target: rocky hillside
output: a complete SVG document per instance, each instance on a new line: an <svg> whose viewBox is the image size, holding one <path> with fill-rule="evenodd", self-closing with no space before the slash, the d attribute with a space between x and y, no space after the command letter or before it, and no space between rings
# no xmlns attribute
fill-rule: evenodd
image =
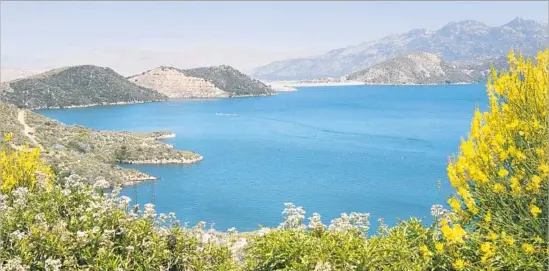
<svg viewBox="0 0 549 271"><path fill-rule="evenodd" d="M258 80L253 79L237 70L227 65L220 65L222 66L204 67L191 69L181 70L186 76L201 78L211 83L216 87L228 93L231 97L246 96L261 96L272 95L276 92L270 87Z"/></svg>
<svg viewBox="0 0 549 271"><path fill-rule="evenodd" d="M217 87L211 82L205 79L196 77L188 76L181 70L171 67L159 67L154 69L128 78L129 81L141 86L155 90L171 98L211 98L228 97L231 95L226 91L222 90Z"/></svg>
<svg viewBox="0 0 549 271"><path fill-rule="evenodd" d="M340 77L372 66L392 58L414 52L425 52L436 53L449 62L470 60L479 61L507 54L511 47L518 49L525 55L534 55L540 46L546 46L548 42L548 25L536 21L517 18L501 26L491 27L477 21L466 21L452 22L434 32L423 29L416 29L402 34L388 36L379 40L367 42L354 46L334 50L316 57L285 60L272 63L255 69L252 76L268 80L283 80L310 79L324 77Z"/></svg>
<svg viewBox="0 0 549 271"><path fill-rule="evenodd" d="M491 70L492 65L496 70L496 71L507 70L508 68L507 58L504 55L499 57L491 58L480 61L459 61L452 63L457 68L468 74L475 82L486 82Z"/></svg>
<svg viewBox="0 0 549 271"><path fill-rule="evenodd" d="M422 52L416 52L402 56L396 57L373 66L373 67L350 74L346 79L360 81L369 84L407 85L444 84L471 83L473 82L472 78L466 73L443 61L441 57L434 54Z"/></svg>
<svg viewBox="0 0 549 271"><path fill-rule="evenodd" d="M2 83L0 87L0 101L6 102L22 108L59 108L83 106L112 104L135 103L167 100L166 96L155 91L132 83L111 69L89 65L82 65L57 69L20 79Z"/></svg>
<svg viewBox="0 0 549 271"><path fill-rule="evenodd" d="M46 159L51 163L60 175L71 172L76 173L92 181L102 177L112 183L128 184L145 180L155 179L154 177L132 169L127 169L117 166L116 163L137 164L165 164L169 163L184 164L193 163L201 160L202 156L192 152L176 150L172 146L158 140L172 135L166 132L142 133L103 131L95 130L79 126L68 126L33 112L0 102L0 117L2 121L0 128L0 134L13 133L13 139L11 143L13 148L20 149L25 143L29 143L31 147L37 147L42 149Z"/></svg>

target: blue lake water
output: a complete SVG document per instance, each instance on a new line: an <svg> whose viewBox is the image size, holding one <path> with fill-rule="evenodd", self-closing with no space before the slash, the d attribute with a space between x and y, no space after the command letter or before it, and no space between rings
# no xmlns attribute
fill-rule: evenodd
<svg viewBox="0 0 549 271"><path fill-rule="evenodd" d="M484 85L458 85L454 86L359 86L299 88L297 92L283 93L270 97L193 101L181 101L62 110L42 110L38 112L67 124L79 124L98 129L140 131L168 130L177 134L176 138L166 141L179 149L192 150L204 156L204 161L193 165L158 165L132 166L161 179L154 183L146 183L124 189L124 193L140 204L154 201L158 212L175 212L180 221L194 224L201 220L215 223L215 229L224 230L233 226L242 231L258 229L258 225L277 226L282 220L283 202L290 202L305 207L308 216L315 212L320 213L326 223L344 212L370 212L373 225L380 216L389 224L414 216L430 220L430 205L444 204L451 190L446 178L446 167L449 156L457 152L461 136L467 136L475 106L485 107L487 102Z"/></svg>

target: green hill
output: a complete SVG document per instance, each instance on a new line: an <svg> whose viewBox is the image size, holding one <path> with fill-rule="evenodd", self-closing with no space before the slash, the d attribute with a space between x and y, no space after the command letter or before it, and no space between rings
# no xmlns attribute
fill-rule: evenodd
<svg viewBox="0 0 549 271"><path fill-rule="evenodd" d="M261 96L272 95L276 92L272 88L264 84L258 80L253 79L237 70L227 65L220 65L222 66L204 67L182 70L181 71L187 76L202 78L214 84L218 88L229 93L232 97L239 96Z"/></svg>
<svg viewBox="0 0 549 271"><path fill-rule="evenodd" d="M57 69L29 77L2 83L0 87L0 101L9 103L21 108L29 108L33 109L44 108L62 108L98 105L151 102L167 100L166 96L155 91L132 83L111 69L89 65L82 65Z"/></svg>

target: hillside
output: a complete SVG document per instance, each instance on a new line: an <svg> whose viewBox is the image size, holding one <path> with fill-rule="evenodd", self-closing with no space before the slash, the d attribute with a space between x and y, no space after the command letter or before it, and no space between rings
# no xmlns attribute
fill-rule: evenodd
<svg viewBox="0 0 549 271"><path fill-rule="evenodd" d="M207 67L203 67L191 69L181 70L186 76L201 78L211 83L217 88L229 93L230 97L247 96L259 96L272 95L275 93L273 89L260 81L253 79L237 70L227 65L220 65L222 66Z"/></svg>
<svg viewBox="0 0 549 271"><path fill-rule="evenodd" d="M490 72L492 65L497 71L506 70L508 69L507 59L504 55L499 57L491 58L480 61L461 61L452 63L457 68L468 74L476 82L486 82Z"/></svg>
<svg viewBox="0 0 549 271"><path fill-rule="evenodd" d="M445 61L451 62L458 61L479 61L507 54L510 48L518 49L525 55L534 55L540 46L546 46L548 42L548 25L536 21L517 18L501 26L491 27L477 21L466 21L452 22L434 32L423 29L415 29L402 34L388 36L381 39L330 51L320 56L305 58L284 60L275 62L256 68L252 74L253 77L268 80L284 80L311 79L325 77L340 77L372 66L392 58L414 52L426 52L439 54Z"/></svg>
<svg viewBox="0 0 549 271"><path fill-rule="evenodd" d="M154 69L128 78L129 81L143 87L149 88L157 91L165 95L170 98L210 98L229 97L230 95L227 91L221 90L212 83L202 78L188 76L182 71L172 67L159 67Z"/></svg>
<svg viewBox="0 0 549 271"><path fill-rule="evenodd" d="M349 80L354 80L363 82L367 84L375 84L404 85L411 84L415 85L438 84L472 83L472 78L466 73L443 61L441 57L434 54L422 52L416 52L402 56L396 57L375 65L370 68L355 72L346 77Z"/></svg>
<svg viewBox="0 0 549 271"><path fill-rule="evenodd" d="M119 132L94 130L80 126L68 126L28 110L22 109L0 102L0 115L2 122L0 129L0 134L13 133L13 148L20 149L25 143L29 143L31 147L38 147L43 149L46 160L56 168L62 174L75 173L91 181L102 176L113 184L129 184L133 182L154 179L153 177L133 169L127 169L117 166L116 163L135 164L160 164L173 163L182 164L193 163L201 160L202 156L192 152L175 150L172 146L157 140L172 135L166 132L146 133Z"/></svg>
<svg viewBox="0 0 549 271"><path fill-rule="evenodd" d="M136 103L167 100L166 96L149 89L133 84L111 69L89 65L82 65L57 69L13 81L5 82L0 85L0 101L6 102L22 108L58 108L112 104Z"/></svg>

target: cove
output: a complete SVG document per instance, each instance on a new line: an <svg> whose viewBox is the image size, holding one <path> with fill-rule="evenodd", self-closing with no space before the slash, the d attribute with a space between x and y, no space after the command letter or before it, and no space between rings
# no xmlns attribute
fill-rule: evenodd
<svg viewBox="0 0 549 271"><path fill-rule="evenodd" d="M296 92L281 93L275 96L213 100L175 100L170 102L71 109L41 110L36 112L70 125L77 124L97 129L139 131L170 131L178 136L165 141L180 149L192 150L204 156L204 160L194 165L134 165L130 166L160 178L157 182L141 184L123 189L123 194L132 197L132 204L154 202L158 213L174 212L181 221L193 225L200 221L214 223L216 229L223 230L234 226L240 231L256 230L260 225L274 227L282 221L283 202L291 202L306 209L308 218L314 211L320 213L325 223L345 212L370 212L372 226L380 216L390 225L413 216L425 219L426 223L430 222L430 207L434 204L444 204L452 190L446 178L447 158L458 151L460 138L467 135L475 106L486 109L487 101L484 85L451 85L447 86L343 86L298 88Z"/></svg>

